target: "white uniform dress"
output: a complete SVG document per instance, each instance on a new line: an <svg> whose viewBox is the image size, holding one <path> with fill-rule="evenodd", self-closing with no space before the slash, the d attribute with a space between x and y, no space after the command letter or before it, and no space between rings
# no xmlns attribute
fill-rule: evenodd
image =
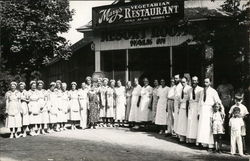
<svg viewBox="0 0 250 161"><path fill-rule="evenodd" d="M87 128L87 110L89 107L88 108L89 103L88 98L88 91L90 91L86 88L84 89L79 89L78 92L79 97L80 109L80 117L81 115L80 123L80 127L84 129Z"/></svg>
<svg viewBox="0 0 250 161"><path fill-rule="evenodd" d="M114 109L115 103L114 97L115 93L114 95L115 92L114 89L110 88L108 88L107 93L107 102L106 117L109 118L114 118Z"/></svg>
<svg viewBox="0 0 250 161"><path fill-rule="evenodd" d="M8 91L5 96L7 102L6 107L6 111L8 114L7 118L6 119L6 127L9 128L18 128L22 126L22 122L20 106L20 92L18 92L17 90L13 92L12 91Z"/></svg>
<svg viewBox="0 0 250 161"><path fill-rule="evenodd" d="M183 88L180 100L180 106L178 115L177 128L176 133L180 136L186 136L187 132L187 121L188 123L187 114L187 109L186 109L188 98L188 91L192 88L188 85L187 85Z"/></svg>
<svg viewBox="0 0 250 161"><path fill-rule="evenodd" d="M125 109L126 101L125 92L125 88L126 87L123 86L115 88L116 96L116 120L124 120L125 118Z"/></svg>
<svg viewBox="0 0 250 161"><path fill-rule="evenodd" d="M149 114L151 110L150 111L149 106L151 106L152 96L153 92L153 88L149 85L142 87L141 92L141 97L139 109L138 114L138 120L141 122L149 121Z"/></svg>
<svg viewBox="0 0 250 161"><path fill-rule="evenodd" d="M49 123L49 116L47 108L47 100L46 102L47 97L46 90L42 89L43 90L37 90L38 97L39 97L38 101L38 105L41 111L40 110L41 122L39 123L43 124L45 124Z"/></svg>
<svg viewBox="0 0 250 161"><path fill-rule="evenodd" d="M101 100L100 105L100 112L99 117L104 118L102 117L106 117L107 103L107 91L109 87L107 86L102 86L102 88L101 86L99 90L100 94L100 102Z"/></svg>
<svg viewBox="0 0 250 161"><path fill-rule="evenodd" d="M202 146L207 146L207 144L209 148L213 148L214 146L214 141L212 132L211 127L211 122L210 118L212 117L213 111L212 106L217 102L221 104L221 101L216 90L210 87L208 87L206 91L206 97L203 96L205 95L204 88L201 92L201 94L199 102L199 108L198 112L199 116L198 130L197 137L197 143L200 143L204 145ZM224 112L224 107L223 109L223 114ZM204 98L206 98L205 100L204 102Z"/></svg>
<svg viewBox="0 0 250 161"><path fill-rule="evenodd" d="M174 94L175 92L174 97L174 131L176 132L178 124L178 110L179 112L180 99L183 86L182 86L180 82L179 84L174 86Z"/></svg>
<svg viewBox="0 0 250 161"><path fill-rule="evenodd" d="M73 121L79 121L81 119L80 116L80 108L78 96L78 91L76 90L72 91L71 89L69 92L69 96L70 102L69 100L70 108L70 120Z"/></svg>
<svg viewBox="0 0 250 161"><path fill-rule="evenodd" d="M56 89L55 92L57 96L56 98L57 102L56 100L58 109L57 119L59 123L65 122L64 121L64 114L63 107L62 94L62 90L60 89Z"/></svg>
<svg viewBox="0 0 250 161"><path fill-rule="evenodd" d="M20 91L21 104L22 120L22 125L25 126L29 125L30 123L29 114L28 107L28 103L25 101L28 100L28 92L25 90L21 91L23 92Z"/></svg>
<svg viewBox="0 0 250 161"><path fill-rule="evenodd" d="M39 100L39 96L37 90L29 90L29 103L28 105L30 113L31 111L30 118L30 124L40 124L41 122L41 111L38 100Z"/></svg>
<svg viewBox="0 0 250 161"><path fill-rule="evenodd" d="M138 85L137 86L133 88L131 102L131 108L129 117L129 121L132 122L138 122L138 115L139 107L137 105L139 97L141 93L141 87L142 86Z"/></svg>
<svg viewBox="0 0 250 161"><path fill-rule="evenodd" d="M167 104L167 110L168 108L167 112L168 110L167 115L167 121L168 129L168 133L171 133L171 135L173 131L174 119L174 100L175 92L175 88L174 86L169 88Z"/></svg>
<svg viewBox="0 0 250 161"><path fill-rule="evenodd" d="M58 121L57 116L58 112L57 101L57 96L55 92L53 90L53 92L50 90L48 90L48 103L49 119L49 123L57 123Z"/></svg>
<svg viewBox="0 0 250 161"><path fill-rule="evenodd" d="M62 91L62 97L61 95L62 103L62 107L63 115L62 119L63 121L61 122L66 123L68 121L69 117L69 108L70 110L69 105L69 98L68 91Z"/></svg>
<svg viewBox="0 0 250 161"><path fill-rule="evenodd" d="M189 101L188 118L187 133L186 137L189 139L195 139L197 138L198 122L198 112L200 96L201 92L203 89L202 87L198 86L194 89L194 94L196 95L193 95L193 88L191 88L188 92Z"/></svg>
<svg viewBox="0 0 250 161"><path fill-rule="evenodd" d="M167 105L167 98L169 90L169 87L165 86L164 89L161 85L158 89L157 95L159 98L157 105L156 111L155 124L160 125L167 125L167 111L166 113Z"/></svg>

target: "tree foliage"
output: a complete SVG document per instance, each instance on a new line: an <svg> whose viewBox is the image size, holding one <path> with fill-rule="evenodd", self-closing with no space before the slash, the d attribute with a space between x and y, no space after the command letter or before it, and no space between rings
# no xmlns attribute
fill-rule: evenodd
<svg viewBox="0 0 250 161"><path fill-rule="evenodd" d="M31 71L36 70L42 67L42 64L46 63L49 59L55 56L60 55L63 57L68 57L67 53L69 52L69 42L63 37L59 35L60 33L67 32L70 27L69 23L72 19L72 15L74 11L69 9L69 4L68 0L22 0L13 0L9 1L1 1L1 8L0 12L1 16L1 32L2 58L6 60L5 68L13 73L23 73L27 71Z"/></svg>

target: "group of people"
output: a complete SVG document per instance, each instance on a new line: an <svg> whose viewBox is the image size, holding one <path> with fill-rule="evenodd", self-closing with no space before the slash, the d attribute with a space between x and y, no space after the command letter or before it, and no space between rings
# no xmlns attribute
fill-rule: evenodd
<svg viewBox="0 0 250 161"><path fill-rule="evenodd" d="M236 154L236 143L240 155L244 155L245 145L244 137L246 133L244 120L248 114L247 108L241 103L243 98L241 94L236 94L235 99L235 105L232 106L228 114L225 111L220 98L216 90L211 87L211 82L209 78L204 79L204 87L200 87L198 77L194 76L191 80L191 85L189 85L189 80L185 77L180 78L180 74L176 74L171 80L170 86L167 86L166 79L154 80L154 87L150 87L148 78L143 78L143 87L139 83L139 78L134 78L133 83L129 80L124 87L121 80L110 80L107 78L100 78L93 82L91 77L87 77L85 82L81 83L81 88L77 89L77 82L71 82L71 89L67 91L67 84L58 80L55 82L51 82L48 90L44 90L44 81L30 81L30 90L26 91L26 86L24 82L10 82L10 90L6 94L6 111L7 115L6 122L6 127L10 128L10 138L26 137L28 130L31 136L65 130L69 122L72 130L76 129L76 125L80 122L81 129L92 128L96 128L97 125L105 127L122 126L127 122L131 128L138 125L146 127L150 123L154 123L159 129L159 133L164 135L167 130L166 136L173 136L178 138L180 142L192 143L209 148L215 148L219 153L221 149L221 140L224 133L224 121L226 117L230 118L229 124L231 133L231 153ZM21 128L21 134L18 134L18 128Z"/></svg>

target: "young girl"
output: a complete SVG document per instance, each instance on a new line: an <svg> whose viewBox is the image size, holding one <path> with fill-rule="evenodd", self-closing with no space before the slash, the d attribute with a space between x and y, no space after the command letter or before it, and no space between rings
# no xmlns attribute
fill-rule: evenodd
<svg viewBox="0 0 250 161"><path fill-rule="evenodd" d="M10 91L7 92L5 97L6 99L6 112L8 115L6 121L6 127L11 129L10 130L11 134L10 133L10 138L14 138L15 135L15 138L19 138L19 136L17 132L18 128L19 128L22 126L21 121L22 117L21 119L20 102L20 94L16 89L17 83L15 82L11 82L10 85Z"/></svg>
<svg viewBox="0 0 250 161"><path fill-rule="evenodd" d="M27 136L27 131L28 133L29 129L28 127L30 122L29 121L28 103L28 94L26 90L25 89L26 84L24 82L20 82L19 85L21 103L22 119L22 132L23 132L22 136L25 137Z"/></svg>
<svg viewBox="0 0 250 161"><path fill-rule="evenodd" d="M244 156L243 152L242 137L241 135L242 131L243 126L244 128L244 123L242 118L240 114L240 108L238 107L234 107L232 114L233 116L229 121L230 130L231 132L231 153L233 156L236 152L236 144L237 144L239 155Z"/></svg>
<svg viewBox="0 0 250 161"><path fill-rule="evenodd" d="M224 115L222 115L221 111L221 107L219 103L215 103L213 107L213 114L211 120L211 124L214 140L215 150L220 153L221 153L222 141L221 143L222 137L222 136L224 133L223 122L224 124Z"/></svg>

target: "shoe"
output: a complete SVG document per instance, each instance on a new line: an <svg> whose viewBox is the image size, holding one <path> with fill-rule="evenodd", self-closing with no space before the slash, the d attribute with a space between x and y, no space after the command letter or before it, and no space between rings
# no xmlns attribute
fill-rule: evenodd
<svg viewBox="0 0 250 161"><path fill-rule="evenodd" d="M15 137L16 138L18 138L22 137L22 134L18 135L16 132Z"/></svg>
<svg viewBox="0 0 250 161"><path fill-rule="evenodd" d="M41 134L45 135L43 134L46 134L44 130L43 131L42 129Z"/></svg>
<svg viewBox="0 0 250 161"><path fill-rule="evenodd" d="M35 136L35 134L33 131L31 132L30 133L31 136Z"/></svg>
<svg viewBox="0 0 250 161"><path fill-rule="evenodd" d="M21 136L26 137L28 135L25 133Z"/></svg>
<svg viewBox="0 0 250 161"><path fill-rule="evenodd" d="M10 139L14 138L14 136L11 132L11 134L9 138L12 138Z"/></svg>

